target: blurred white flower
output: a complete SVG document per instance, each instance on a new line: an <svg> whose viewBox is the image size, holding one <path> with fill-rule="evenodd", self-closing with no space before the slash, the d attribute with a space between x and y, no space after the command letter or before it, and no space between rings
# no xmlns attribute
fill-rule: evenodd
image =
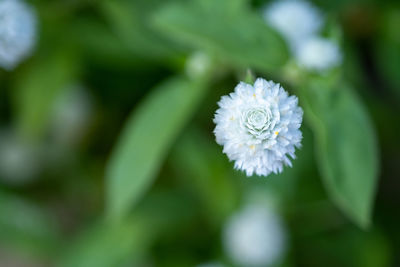
<svg viewBox="0 0 400 267"><path fill-rule="evenodd" d="M277 30L288 42L290 46L295 46L300 42L315 34L320 30L323 23L323 17L318 9L308 2L300 0L279 0L265 7L264 12L264 18L268 24Z"/></svg>
<svg viewBox="0 0 400 267"><path fill-rule="evenodd" d="M60 95L54 105L53 113L51 124L51 132L56 141L61 144L70 145L80 140L86 129L90 121L92 113L92 99L85 89L81 86L77 85L73 85L73 86L66 88Z"/></svg>
<svg viewBox="0 0 400 267"><path fill-rule="evenodd" d="M187 75L191 78L197 78L200 76L204 75L209 69L211 65L211 60L207 53L198 51L200 52L196 52L189 57L186 62L185 68Z"/></svg>
<svg viewBox="0 0 400 267"><path fill-rule="evenodd" d="M37 21L36 16L31 7L24 2L19 0L0 0L0 66L8 70L15 68L17 64L28 56L31 52L36 40L36 25Z"/></svg>
<svg viewBox="0 0 400 267"><path fill-rule="evenodd" d="M283 225L278 214L267 208L262 206L253 204L247 207L243 210L233 215L229 220L224 229L223 236L224 248L229 257L237 264L241 266L267 266L278 262L282 257L286 249L286 236Z"/></svg>
<svg viewBox="0 0 400 267"><path fill-rule="evenodd" d="M340 64L342 60L342 55L340 49L337 44L328 39L318 37L318 34L324 22L323 17L319 10L310 3L303 0L285 0L281 1L276 1L266 7L264 11L264 17L267 22L279 32L286 39L298 65L306 69L316 71L323 71L336 66Z"/></svg>
<svg viewBox="0 0 400 267"><path fill-rule="evenodd" d="M0 133L0 179L11 184L20 184L31 180L36 177L41 169L41 155L38 147L35 145L25 140L12 131L8 130L2 130Z"/></svg>
<svg viewBox="0 0 400 267"><path fill-rule="evenodd" d="M283 171L283 165L287 165L291 166L291 162L288 156L295 158L295 147L300 147L300 143L303 135L299 129L302 122L303 111L298 105L298 100L296 96L288 96L288 94L280 85L273 82L258 78L253 86L242 82L237 85L234 92L227 96L223 96L218 104L220 108L216 112L214 120L216 126L214 131L217 143L224 146L223 151L227 155L229 159L235 161L235 168L245 171L248 176L255 174L266 176L272 172L277 173Z"/></svg>
<svg viewBox="0 0 400 267"><path fill-rule="evenodd" d="M302 42L297 48L295 54L296 60L299 65L305 68L310 70L323 71L328 69L334 67L338 66L342 61L342 55L338 45L331 40L319 37L312 37Z"/></svg>

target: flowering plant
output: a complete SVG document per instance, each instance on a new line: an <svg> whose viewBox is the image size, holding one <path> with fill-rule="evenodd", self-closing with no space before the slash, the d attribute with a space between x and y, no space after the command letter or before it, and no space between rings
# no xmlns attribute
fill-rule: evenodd
<svg viewBox="0 0 400 267"><path fill-rule="evenodd" d="M283 165L292 165L288 156L295 158L295 148L300 146L302 135L299 129L302 121L303 113L302 109L298 105L298 99L294 96L288 96L288 94L279 84L259 78L255 82L253 86L242 82L237 85L234 92L227 96L222 97L214 120L216 127L214 131L218 143L224 146L224 153L228 155L229 159L235 161L235 167L245 171L248 176L254 174L266 176L272 172L277 173L283 171Z"/></svg>

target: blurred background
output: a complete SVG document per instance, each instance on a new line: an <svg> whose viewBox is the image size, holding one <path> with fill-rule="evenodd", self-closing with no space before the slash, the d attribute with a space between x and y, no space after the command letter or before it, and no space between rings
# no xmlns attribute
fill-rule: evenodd
<svg viewBox="0 0 400 267"><path fill-rule="evenodd" d="M387 0L337 1L189 0L57 0L0 0L0 266L210 266L358 266L367 267L400 266L400 138L400 2ZM281 174L264 177L248 177L235 169L215 140L213 118L220 97L231 92L239 81L251 78L249 74L278 82L289 92L299 97L299 105L304 109L303 140L292 167L286 167ZM317 42L301 51L303 42L292 41L293 32L330 43Z"/></svg>

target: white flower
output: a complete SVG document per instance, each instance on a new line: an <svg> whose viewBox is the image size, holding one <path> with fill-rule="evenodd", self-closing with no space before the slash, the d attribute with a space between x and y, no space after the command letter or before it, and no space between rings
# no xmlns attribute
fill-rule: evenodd
<svg viewBox="0 0 400 267"><path fill-rule="evenodd" d="M187 60L185 65L185 69L187 74L190 78L194 78L194 79L202 76L207 73L207 72L210 68L211 64L211 60L207 53L198 51L192 54Z"/></svg>
<svg viewBox="0 0 400 267"><path fill-rule="evenodd" d="M337 66L341 63L342 59L342 55L340 50L337 44L330 40L319 37L314 37L306 40L299 45L296 50L295 55L297 63L301 66L310 70L323 71L333 67Z"/></svg>
<svg viewBox="0 0 400 267"><path fill-rule="evenodd" d="M22 184L34 179L40 172L41 168L41 152L39 147L27 141L14 132L12 129L1 130L0 132L0 177L4 183L5 182L12 184Z"/></svg>
<svg viewBox="0 0 400 267"><path fill-rule="evenodd" d="M220 108L216 112L214 120L216 127L214 131L217 143L224 146L223 151L227 155L229 159L235 161L235 168L245 171L248 176L255 174L266 176L272 172L277 173L283 171L283 165L287 165L291 166L291 162L288 156L295 158L295 147L300 147L302 136L300 129L303 113L302 109L298 105L298 100L296 96L288 96L288 94L279 84L259 78L254 84L254 86L242 82L237 85L234 92L227 96L223 96L218 104Z"/></svg>
<svg viewBox="0 0 400 267"><path fill-rule="evenodd" d="M266 7L264 11L264 18L269 25L276 29L288 42L290 46L294 46L303 40L315 34L320 30L323 23L321 12L308 2L300 0L279 0L281 1L276 1Z"/></svg>
<svg viewBox="0 0 400 267"><path fill-rule="evenodd" d="M317 36L324 22L323 17L318 9L314 7L311 3L301 0L283 0L274 2L265 8L264 13L264 18L266 22L278 31L285 38L298 65L308 70L323 71L340 64L342 60L341 52L337 44L327 39L325 39Z"/></svg>
<svg viewBox="0 0 400 267"><path fill-rule="evenodd" d="M278 215L267 208L257 205L253 205L247 207L243 210L233 215L229 220L224 230L223 242L225 250L229 257L237 264L243 266L267 266L275 263L281 258L285 251L286 245L286 240L284 228Z"/></svg>
<svg viewBox="0 0 400 267"><path fill-rule="evenodd" d="M36 17L30 6L19 0L0 0L0 66L9 70L13 69L18 63L29 55L36 41Z"/></svg>
<svg viewBox="0 0 400 267"><path fill-rule="evenodd" d="M52 112L51 129L51 133L58 143L66 145L69 147L79 141L87 129L92 117L93 107L92 99L89 93L85 89L84 87L78 84L67 87L63 90L56 100Z"/></svg>

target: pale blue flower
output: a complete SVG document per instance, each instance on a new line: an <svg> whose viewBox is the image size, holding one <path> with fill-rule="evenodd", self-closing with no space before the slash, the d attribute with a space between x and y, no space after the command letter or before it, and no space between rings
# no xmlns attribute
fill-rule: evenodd
<svg viewBox="0 0 400 267"><path fill-rule="evenodd" d="M57 142L57 143L62 144L68 147L78 142L84 135L91 121L93 113L93 101L91 96L83 86L79 84L74 84L64 88L54 103L50 124L51 127L50 132Z"/></svg>
<svg viewBox="0 0 400 267"><path fill-rule="evenodd" d="M332 40L320 37L314 37L308 39L304 41L297 47L295 57L297 62L300 66L310 70L319 71L324 71L331 68L338 66L342 61L342 56L341 51L338 45L334 42Z"/></svg>
<svg viewBox="0 0 400 267"><path fill-rule="evenodd" d="M14 68L24 59L29 56L36 42L36 27L37 21L36 16L31 7L21 0L0 0L0 67L10 70Z"/></svg>
<svg viewBox="0 0 400 267"><path fill-rule="evenodd" d="M266 22L278 31L287 41L290 46L295 46L300 42L318 33L323 24L323 17L320 11L307 1L299 0L279 0L265 7L264 12L264 18Z"/></svg>
<svg viewBox="0 0 400 267"><path fill-rule="evenodd" d="M185 66L185 70L188 76L191 78L195 79L205 75L209 70L211 66L211 59L210 57L207 53L200 51L194 53L190 56L186 62Z"/></svg>
<svg viewBox="0 0 400 267"><path fill-rule="evenodd" d="M312 3L302 0L285 0L281 1L276 1L266 7L264 11L264 17L267 23L277 30L286 40L294 58L297 64L301 67L308 70L321 72L337 66L341 63L342 59L341 51L338 45L331 40L319 36L321 28L324 23L324 19L321 13Z"/></svg>
<svg viewBox="0 0 400 267"><path fill-rule="evenodd" d="M246 207L232 216L228 221L224 229L223 236L223 243L226 253L237 266L269 266L278 262L283 256L286 250L286 234L285 229L279 215L273 210L258 204L253 204Z"/></svg>
<svg viewBox="0 0 400 267"><path fill-rule="evenodd" d="M22 184L30 181L37 177L42 167L42 159L41 148L37 145L30 142L18 135L14 129L2 129L0 131L0 179L4 182L11 184Z"/></svg>

